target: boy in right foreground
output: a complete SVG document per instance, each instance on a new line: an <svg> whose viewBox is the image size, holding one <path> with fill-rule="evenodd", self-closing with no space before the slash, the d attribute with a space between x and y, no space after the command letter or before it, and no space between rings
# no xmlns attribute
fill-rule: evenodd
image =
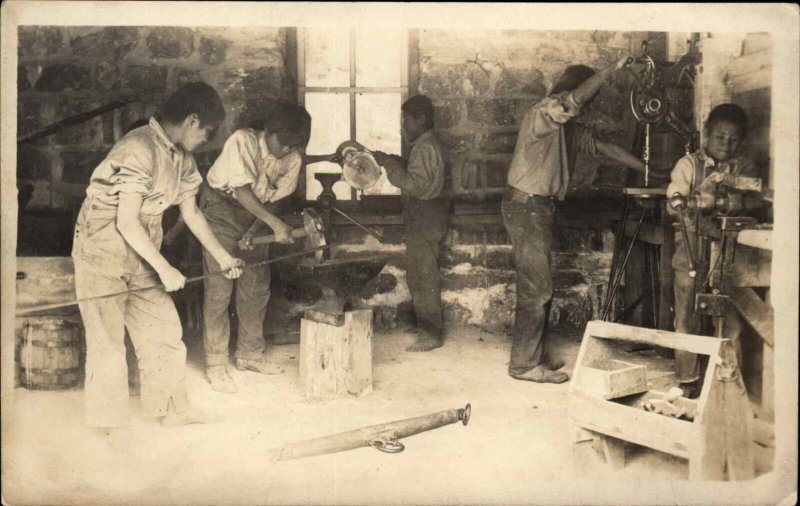
<svg viewBox="0 0 800 506"><path fill-rule="evenodd" d="M667 189L668 198L678 194L686 198L690 197L694 189L713 173L722 173L740 176L758 177L758 169L752 162L737 152L747 133L748 127L748 117L742 108L734 104L726 103L715 107L710 113L704 127L707 142L705 147L680 159L671 172L671 181ZM681 232L679 228L675 232L675 252L672 259L674 274L675 320L675 331L680 333L697 334L701 332L701 317L694 313L694 293L695 279L691 277L686 245ZM696 398L699 394L702 378L698 356L690 352L675 350L675 376L686 398ZM740 340L741 322L735 310L730 310L725 319L725 337L731 339L736 350L737 360L741 365L741 345ZM695 210L685 210L684 216L689 238L689 247L696 250ZM678 217L678 211L668 206L669 213ZM712 257L711 266L716 261Z"/></svg>

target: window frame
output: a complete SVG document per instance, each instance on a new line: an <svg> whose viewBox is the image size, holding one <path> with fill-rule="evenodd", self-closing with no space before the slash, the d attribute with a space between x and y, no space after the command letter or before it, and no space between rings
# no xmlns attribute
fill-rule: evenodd
<svg viewBox="0 0 800 506"><path fill-rule="evenodd" d="M306 86L305 38L307 28L297 28L297 68L297 100L300 105L305 105L305 93L347 93L349 98L350 126L350 140L356 141L357 127L356 95L363 93L400 93L401 104L415 91L418 72L416 55L418 35L415 29L403 29L405 42L401 44L400 71L400 86L384 86L380 87L356 86L356 28L350 28L348 33L349 65L349 86ZM351 188L351 199L347 202L358 202L358 190ZM302 199L308 202L307 189L303 183L303 192ZM401 155L406 156L406 146L401 142ZM301 176L304 183L306 170L304 165Z"/></svg>

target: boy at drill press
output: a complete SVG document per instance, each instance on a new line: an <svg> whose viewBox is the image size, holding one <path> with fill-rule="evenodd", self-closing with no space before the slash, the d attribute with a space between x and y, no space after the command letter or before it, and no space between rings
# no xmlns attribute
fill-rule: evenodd
<svg viewBox="0 0 800 506"><path fill-rule="evenodd" d="M440 277L438 259L440 244L446 235L448 215L448 203L441 195L444 180L446 163L445 152L434 131L434 108L430 99L422 94L408 99L402 106L402 132L406 142L412 146L407 162L401 157L380 152L374 152L375 160L385 168L390 182L402 190L403 216L405 226L407 283L410 290L420 336L418 340L405 350L413 352L428 351L442 346L444 329L442 311Z"/></svg>
<svg viewBox="0 0 800 506"><path fill-rule="evenodd" d="M550 355L546 327L548 305L553 295L550 253L553 241L557 203L565 199L578 152L594 156L603 155L633 170L644 171L643 162L617 145L595 138L591 130L575 120L590 103L605 82L630 61L624 57L598 73L584 65L570 65L553 87L548 97L533 105L522 118L501 206L504 224L511 240L515 256L517 297L512 346L508 372L514 379L544 383L563 383L569 379L568 374L557 370L564 366L563 360Z"/></svg>
<svg viewBox="0 0 800 506"><path fill-rule="evenodd" d="M688 199L697 187L710 176L716 173L752 177L758 177L758 169L752 162L737 152L747 133L748 127L748 118L744 110L737 105L728 103L717 106L710 113L704 127L706 141L705 148L679 159L671 173L671 181L667 189L668 198L678 195ZM702 318L694 313L695 278L690 276L690 267L686 244L680 229L675 231L675 251L673 257L675 308L675 332L700 335ZM676 378L686 397L695 398L699 395L702 377L698 355L676 349L675 354L675 370ZM741 322L735 310L729 310L724 321L724 336L732 340L737 353L737 361L741 365L741 346L740 342ZM695 225L695 210L686 210L684 216L690 248L695 252L697 231ZM678 216L678 211L669 205L667 210L673 215ZM711 269L716 262L712 254Z"/></svg>
<svg viewBox="0 0 800 506"><path fill-rule="evenodd" d="M267 260L269 247L265 244L253 246L250 241L266 225L273 230L277 243L292 243L291 227L277 216L275 203L293 193L297 187L302 162L334 161L335 155L305 156L301 154L310 137L311 117L302 106L277 102L265 115L262 128L245 128L237 130L227 140L220 155L210 169L200 196L201 207L213 231L223 245L232 250L240 248L242 257L249 265ZM280 371L264 357L265 345L263 327L270 290L270 265L260 265L248 269L235 283L238 338L235 362L237 369L269 374ZM203 313L207 376L214 390L234 394L238 389L226 369L229 354L230 322L228 310L234 286L234 281L218 276L205 278ZM215 258L205 249L203 255L204 274L218 270Z"/></svg>

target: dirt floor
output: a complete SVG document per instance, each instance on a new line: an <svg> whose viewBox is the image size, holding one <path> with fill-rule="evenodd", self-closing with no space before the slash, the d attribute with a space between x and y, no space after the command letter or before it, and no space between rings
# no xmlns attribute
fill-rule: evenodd
<svg viewBox="0 0 800 506"><path fill-rule="evenodd" d="M312 402L301 397L298 381L298 345L271 346L267 353L287 371L276 377L231 370L240 392L232 395L212 392L203 374L200 338L190 337L187 380L191 401L200 408L226 416L220 424L164 429L153 420L141 418L138 398L133 397L133 421L127 438L100 438L83 425L82 391L50 392L15 389L10 418L12 442L4 459L4 483L13 483L22 496L6 489L3 496L11 504L370 504L573 503L575 498L548 491L539 484L579 480L626 480L627 484L650 480L686 480L689 471L685 460L631 445L625 469L613 472L589 443L572 445L567 417L567 385L545 385L512 380L506 373L511 340L503 334L468 326L449 329L445 347L428 353L410 354L403 350L415 338L407 328L374 336L374 392L364 397ZM458 423L403 439L406 451L393 455L366 448L286 462L269 463L268 450L287 443L464 406L469 401L473 414L466 428ZM566 371L572 371L580 343L580 333L552 332L556 353L567 360ZM670 375L671 362L651 353L629 353L624 360L648 364L648 377Z"/></svg>

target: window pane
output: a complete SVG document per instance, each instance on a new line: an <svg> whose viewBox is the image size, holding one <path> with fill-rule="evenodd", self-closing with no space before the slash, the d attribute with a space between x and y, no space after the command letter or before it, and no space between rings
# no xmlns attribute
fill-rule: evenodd
<svg viewBox="0 0 800 506"><path fill-rule="evenodd" d="M305 75L305 86L350 86L349 70L350 55L349 50L349 31L345 29L313 29L307 28L304 33Z"/></svg>
<svg viewBox="0 0 800 506"><path fill-rule="evenodd" d="M345 93L309 93L305 93L305 106L312 118L311 136L306 152L310 154L325 154L334 152L339 144L350 139L350 128L349 95ZM341 167L337 164L322 162L306 166L306 198L310 200L316 199L322 191L322 185L314 178L314 174L319 172L332 173L341 173ZM351 200L350 186L345 183L337 183L334 188L337 198L341 200Z"/></svg>
<svg viewBox="0 0 800 506"><path fill-rule="evenodd" d="M375 150L397 154L401 154L401 93L359 93L356 97L356 140L371 150ZM386 177L384 170L378 183L364 191L365 195L380 194L399 194L400 190L392 185Z"/></svg>
<svg viewBox="0 0 800 506"><path fill-rule="evenodd" d="M355 37L356 61L356 85L360 87L376 86L380 87L401 86L401 65L402 45L405 41L404 31L399 31L357 28Z"/></svg>

